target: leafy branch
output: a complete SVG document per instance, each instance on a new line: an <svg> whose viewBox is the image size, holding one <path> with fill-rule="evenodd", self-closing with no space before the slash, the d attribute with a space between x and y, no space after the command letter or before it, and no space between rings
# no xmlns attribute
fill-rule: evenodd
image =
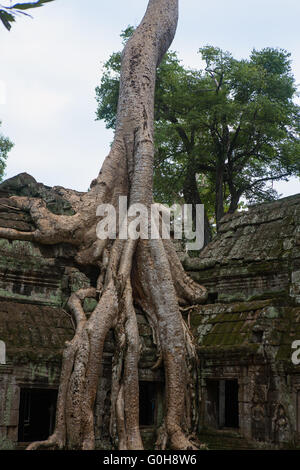
<svg viewBox="0 0 300 470"><path fill-rule="evenodd" d="M15 22L16 16L23 15L31 17L32 16L24 11L26 10L43 6L46 3L54 1L55 0L39 0L35 2L17 3L8 7L4 6L0 4L0 19L7 30L10 31L13 22Z"/></svg>

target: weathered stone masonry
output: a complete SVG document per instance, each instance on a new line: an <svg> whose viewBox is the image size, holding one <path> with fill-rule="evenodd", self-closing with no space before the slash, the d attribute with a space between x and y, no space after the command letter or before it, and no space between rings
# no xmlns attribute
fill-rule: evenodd
<svg viewBox="0 0 300 470"><path fill-rule="evenodd" d="M292 365L292 342L300 338L300 194L271 203L252 207L249 211L228 216L223 219L219 234L201 254L199 259L184 258L184 266L193 278L206 286L210 294L209 304L196 309L191 317L191 321L197 341L201 365L200 369L202 385L202 424L210 426L221 427L224 423L224 400L234 399L234 390L224 398L224 381L237 381L237 404L239 432L247 438L279 444L297 442L300 431L300 366ZM232 403L225 406L229 411Z"/></svg>
<svg viewBox="0 0 300 470"><path fill-rule="evenodd" d="M254 207L247 212L226 216L223 220L219 234L197 259L183 254L183 264L192 277L209 289L208 303L189 312L189 318L197 343L200 361L201 393L201 426L213 428L235 428L248 439L281 444L297 440L300 432L300 366L293 365L291 360L293 340L300 340L300 199L300 195ZM81 272L75 264L73 248L68 245L43 246L29 242L0 240L0 339L6 346L5 364L0 362L0 447L12 448L35 431L33 409L37 401L44 402L44 413L49 413L48 428L53 425L53 392L58 388L62 349L66 340L72 337L74 330L72 320L65 307L70 292L89 285L95 281L95 272ZM162 415L163 399L163 372L151 370L157 358L151 330L145 318L139 313L138 318L142 352L139 367L141 384L143 437L149 446ZM30 175L23 174L0 184L0 226L32 231L34 227L28 213L18 210L9 198L13 194L43 198L54 213L71 214L70 205L62 198L60 188L50 188L38 183ZM111 365L114 344L112 334L106 342L102 380L99 389L95 413L98 448L107 448L110 444L108 439ZM93 301L86 301L85 312L93 311Z"/></svg>

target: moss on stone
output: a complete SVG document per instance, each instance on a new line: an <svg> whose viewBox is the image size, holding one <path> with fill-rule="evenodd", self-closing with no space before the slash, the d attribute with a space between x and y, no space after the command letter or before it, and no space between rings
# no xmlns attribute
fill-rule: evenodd
<svg viewBox="0 0 300 470"><path fill-rule="evenodd" d="M261 273L274 273L278 272L279 264L278 262L270 261L258 261L260 262L256 262L249 264L248 263L247 270L248 272L252 274L252 273L256 274Z"/></svg>
<svg viewBox="0 0 300 470"><path fill-rule="evenodd" d="M12 441L4 437L1 437L0 435L0 451L11 450L15 450L15 443Z"/></svg>
<svg viewBox="0 0 300 470"><path fill-rule="evenodd" d="M90 298L86 298L84 301L83 306L83 310L84 308L85 313L92 313L98 304L97 300L95 299Z"/></svg>

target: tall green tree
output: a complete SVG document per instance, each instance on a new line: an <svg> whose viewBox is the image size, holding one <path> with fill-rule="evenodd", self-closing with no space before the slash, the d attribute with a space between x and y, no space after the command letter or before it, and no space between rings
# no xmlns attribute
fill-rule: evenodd
<svg viewBox="0 0 300 470"><path fill-rule="evenodd" d="M183 67L175 53L169 52L158 69L155 104L156 155L154 195L162 202L173 202L180 199L192 204L204 203L206 208L206 242L210 237L208 219L214 217L217 227L225 212L234 212L238 207L243 196L250 204L275 199L278 195L272 186L272 182L300 175L299 106L295 105L296 87L290 64L290 54L284 50L268 48L259 51L253 50L248 60L235 60L230 53L211 46L207 46L199 50L204 66L202 70L191 70ZM95 91L98 103L97 118L105 120L107 127L114 127L119 84L120 53L114 53L106 63L100 85ZM133 30L129 28L122 33L125 40Z"/></svg>
<svg viewBox="0 0 300 470"><path fill-rule="evenodd" d="M3 6L5 5L0 4L0 19L6 29L10 31L13 22L15 22L16 18L21 15L32 16L26 13L27 10L43 6L46 3L48 3L55 0L39 0L35 2L16 3L12 5L8 6Z"/></svg>
<svg viewBox="0 0 300 470"><path fill-rule="evenodd" d="M3 136L1 132L0 133L0 181L3 179L4 173L6 166L6 162L9 151L13 148L13 144L7 137ZM0 128L1 126L2 122L0 120Z"/></svg>
<svg viewBox="0 0 300 470"><path fill-rule="evenodd" d="M201 99L202 109L199 109L198 129L202 129L199 143L205 155L204 161L213 166L215 189L215 210L217 225L224 214L226 202L228 203L228 212L234 212L237 208L242 195L251 203L274 199L278 196L269 183L300 174L300 145L299 141L300 109L293 100L296 95L296 88L294 78L291 72L290 54L284 50L268 48L259 51L253 50L248 60L236 60L229 53L225 53L219 49L208 46L199 50L206 65L204 77L214 89Z"/></svg>

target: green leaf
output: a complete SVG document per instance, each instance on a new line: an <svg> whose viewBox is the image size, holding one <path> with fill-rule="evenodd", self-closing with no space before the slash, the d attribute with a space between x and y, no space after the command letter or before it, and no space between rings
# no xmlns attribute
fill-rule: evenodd
<svg viewBox="0 0 300 470"><path fill-rule="evenodd" d="M9 32L11 28L11 23L15 21L15 16L19 15L32 16L27 13L24 10L40 7L47 3L54 1L55 0L39 0L35 2L17 3L8 7L3 7L5 6L0 5L0 19L3 24Z"/></svg>
<svg viewBox="0 0 300 470"><path fill-rule="evenodd" d="M9 9L26 10L28 9L40 7L49 2L53 1L55 0L39 0L36 2L18 3L11 6Z"/></svg>
<svg viewBox="0 0 300 470"><path fill-rule="evenodd" d="M13 15L3 10L0 10L0 19L7 30L10 31L11 27L11 23L15 21L15 19Z"/></svg>

